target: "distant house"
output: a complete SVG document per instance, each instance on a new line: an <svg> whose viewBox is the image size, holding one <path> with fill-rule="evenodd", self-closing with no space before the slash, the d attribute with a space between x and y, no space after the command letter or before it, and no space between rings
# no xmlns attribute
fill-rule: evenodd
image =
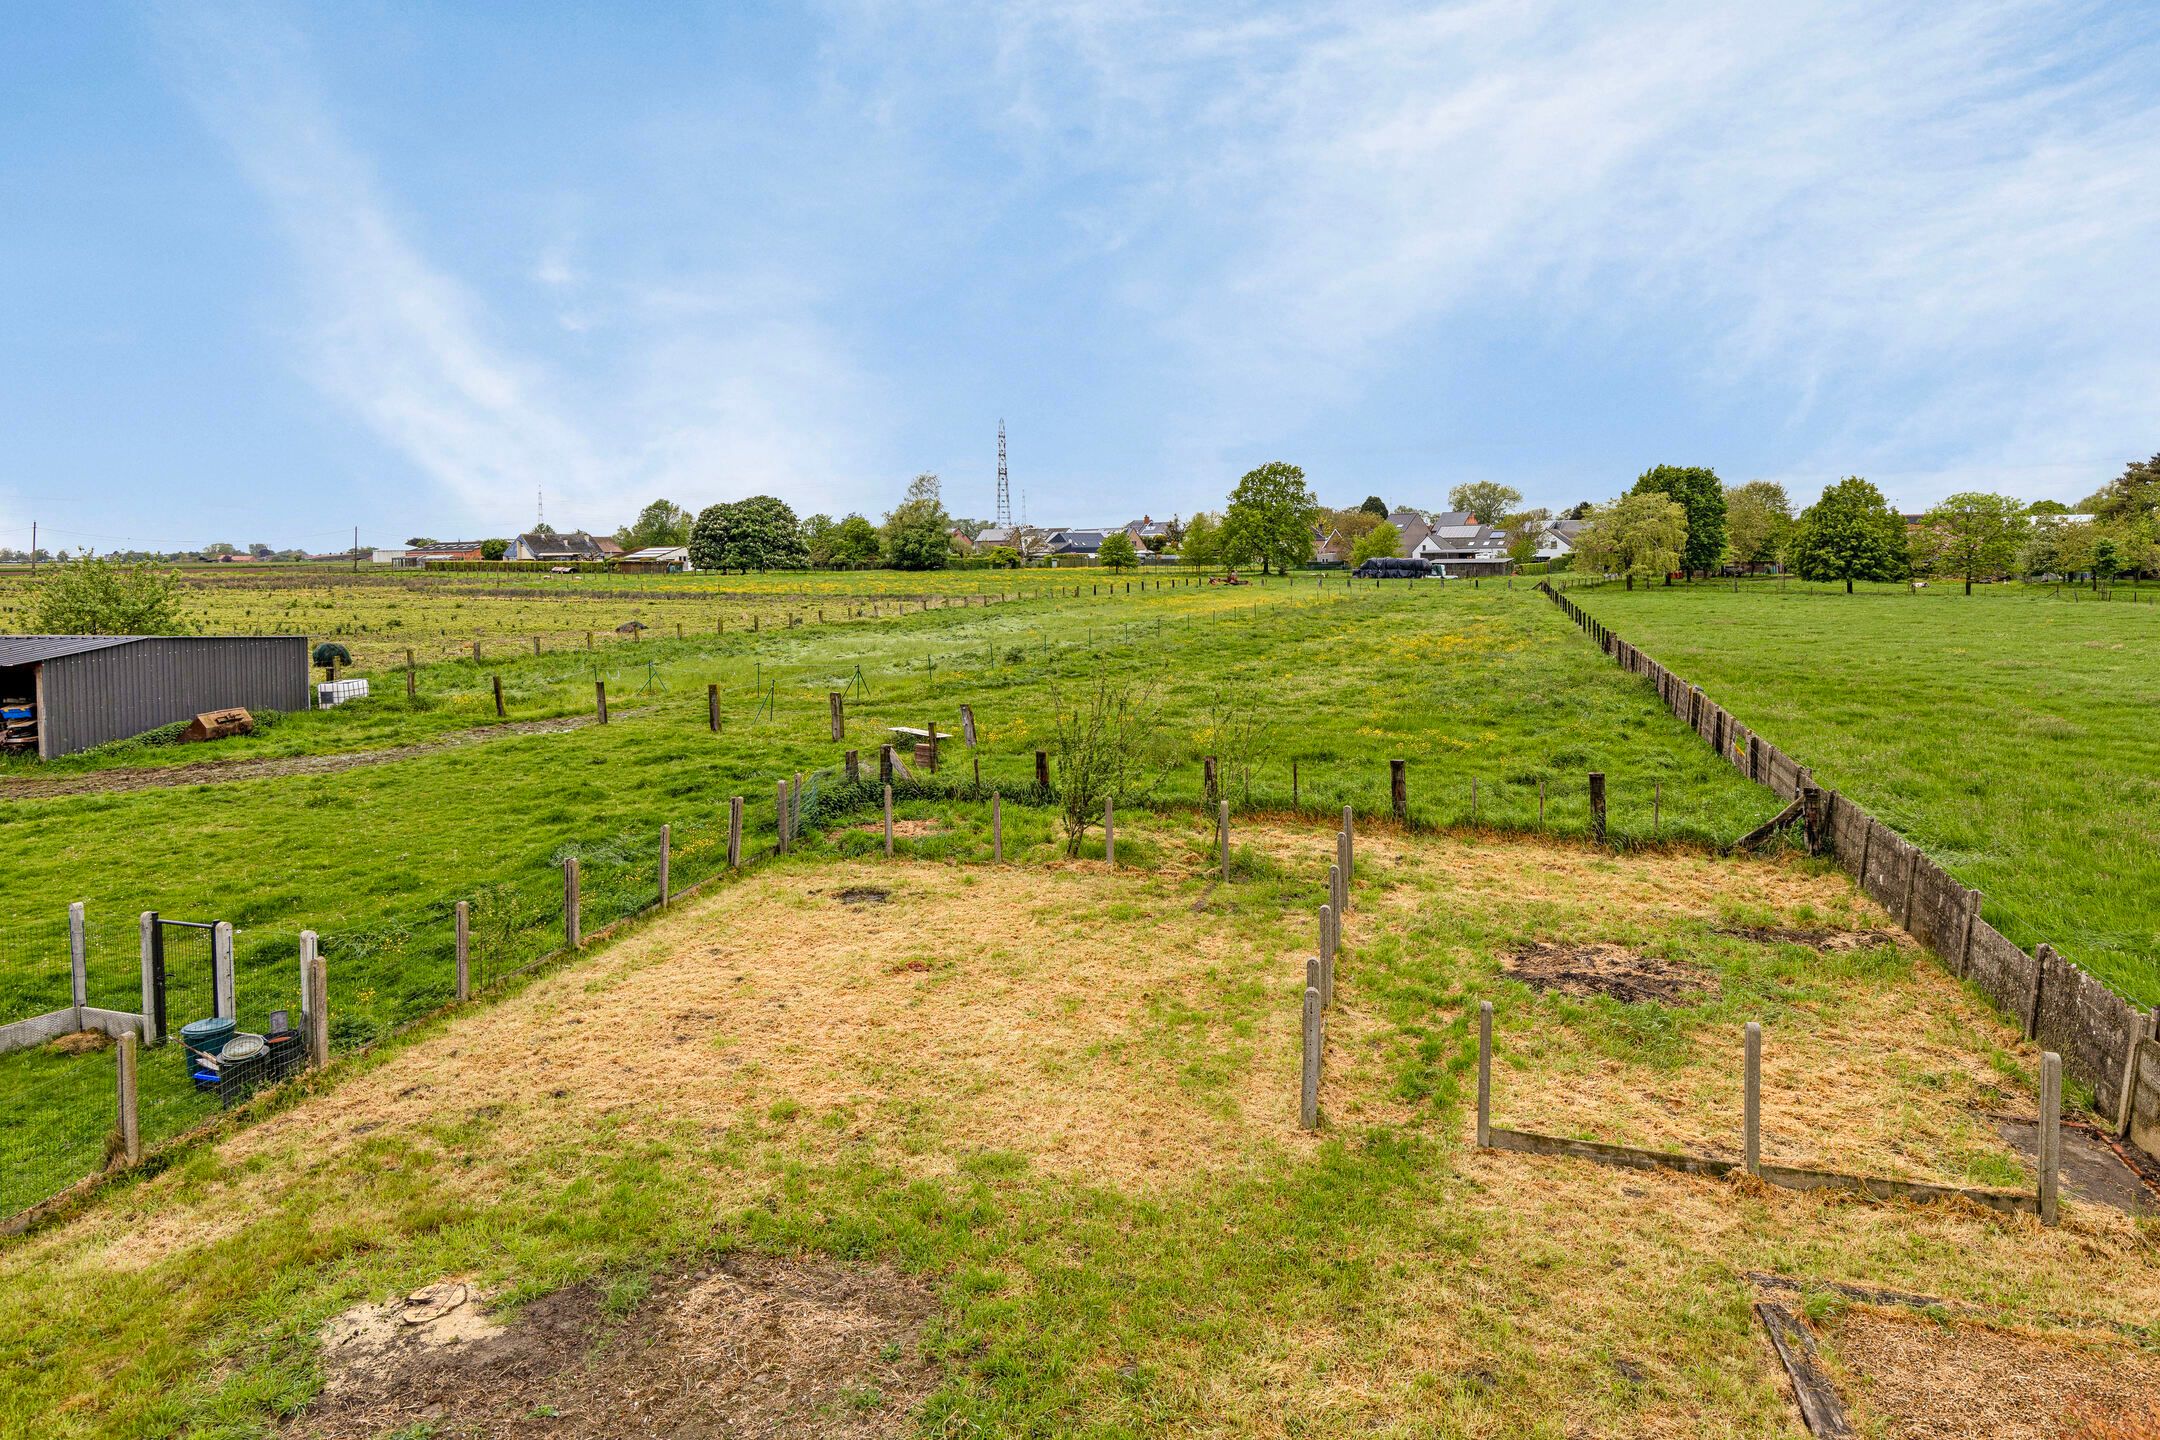
<svg viewBox="0 0 2160 1440"><path fill-rule="evenodd" d="M513 560L555 562L599 562L622 554L621 547L611 539L603 540L581 531L558 535L527 533L518 535L508 548L505 558Z"/></svg>
<svg viewBox="0 0 2160 1440"><path fill-rule="evenodd" d="M949 533L949 545L956 552L963 554L972 554L975 550L978 542L975 538L968 535L965 530L956 527Z"/></svg>
<svg viewBox="0 0 2160 1440"><path fill-rule="evenodd" d="M1414 546L1405 547L1407 556L1428 560L1448 576L1471 576L1508 573L1512 567L1507 552L1506 534L1495 526L1481 524L1470 512L1448 512L1432 516L1430 527Z"/></svg>
<svg viewBox="0 0 2160 1440"><path fill-rule="evenodd" d="M1144 516L1141 520L1129 522L1122 528L1133 540L1137 549L1144 551L1158 551L1168 546L1173 538L1173 532L1170 524L1153 521L1151 516Z"/></svg>
<svg viewBox="0 0 2160 1440"><path fill-rule="evenodd" d="M1400 554L1405 557L1413 557L1418 553L1417 548L1432 531L1433 522L1421 512L1405 509L1399 509L1386 516L1386 522L1397 530L1401 540Z"/></svg>
<svg viewBox="0 0 2160 1440"><path fill-rule="evenodd" d="M1040 553L1054 558L1075 557L1093 560L1099 555L1102 542L1109 532L1101 529L1058 529L1047 532Z"/></svg>
<svg viewBox="0 0 2160 1440"><path fill-rule="evenodd" d="M623 545L608 536L591 536L592 543L604 558L612 559L619 558L625 553Z"/></svg>
<svg viewBox="0 0 2160 1440"><path fill-rule="evenodd" d="M1538 561L1550 563L1573 554L1575 539L1589 522L1581 520L1560 519L1547 522L1537 537L1538 543L1534 558Z"/></svg>
<svg viewBox="0 0 2160 1440"><path fill-rule="evenodd" d="M690 571L692 567L687 546L655 546L623 554L617 563L617 568L627 572L644 573L669 573Z"/></svg>
<svg viewBox="0 0 2160 1440"><path fill-rule="evenodd" d="M1343 538L1338 529L1314 527L1314 563L1322 565L1339 565L1347 563L1351 547Z"/></svg>
<svg viewBox="0 0 2160 1440"><path fill-rule="evenodd" d="M398 564L410 566L424 566L431 563L478 561L484 559L483 541L474 540L442 542L408 551Z"/></svg>

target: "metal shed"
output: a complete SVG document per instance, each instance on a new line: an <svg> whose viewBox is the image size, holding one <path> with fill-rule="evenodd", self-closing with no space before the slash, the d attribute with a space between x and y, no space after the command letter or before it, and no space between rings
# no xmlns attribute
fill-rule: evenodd
<svg viewBox="0 0 2160 1440"><path fill-rule="evenodd" d="M309 650L305 636L158 636L0 635L0 702L29 699L35 707L37 753L43 758L60 756L192 718L198 713L238 706L267 711L306 710L309 704Z"/></svg>

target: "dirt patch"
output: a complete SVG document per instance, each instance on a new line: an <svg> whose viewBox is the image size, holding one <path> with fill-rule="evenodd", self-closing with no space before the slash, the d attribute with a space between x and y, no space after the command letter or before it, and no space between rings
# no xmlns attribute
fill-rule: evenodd
<svg viewBox="0 0 2160 1440"><path fill-rule="evenodd" d="M325 1335L326 1390L284 1432L317 1440L357 1440L422 1425L462 1437L554 1436L593 1440L623 1436L770 1437L788 1435L867 1437L902 1433L938 1375L921 1350L919 1331L936 1304L927 1287L891 1269L732 1255L709 1269L667 1277L625 1315L611 1317L601 1289L587 1284L536 1300L504 1325L481 1313L470 1287L451 1281L402 1300L349 1312Z"/></svg>
<svg viewBox="0 0 2160 1440"><path fill-rule="evenodd" d="M2108 1206L2130 1216L2160 1215L2160 1196L2105 1137L2089 1126L2067 1122L2060 1127L2062 1189L2073 1198ZM2018 1153L2037 1166L2039 1130L2037 1118L1999 1115L1990 1116L1997 1133Z"/></svg>
<svg viewBox="0 0 2160 1440"><path fill-rule="evenodd" d="M942 832L946 827L942 821L931 819L896 819L893 823L893 833L896 838L918 838ZM883 820L879 820L855 827L859 831L883 836Z"/></svg>
<svg viewBox="0 0 2160 1440"><path fill-rule="evenodd" d="M846 888L835 892L835 897L840 903L852 906L859 906L883 904L890 898L890 891L883 888L864 886Z"/></svg>
<svg viewBox="0 0 2160 1440"><path fill-rule="evenodd" d="M0 799L28 799L241 781L301 774L325 774L418 757L516 735L552 733L577 729L595 723L591 716L572 716L543 720L512 722L474 728L437 740L381 749L322 755L208 760L171 766L119 768L57 776L0 780ZM617 709L618 717L633 712Z"/></svg>
<svg viewBox="0 0 2160 1440"><path fill-rule="evenodd" d="M1801 945L1827 953L1844 953L1888 946L1895 947L1905 943L1896 933L1878 929L1835 929L1815 930L1779 927L1720 927L1717 933L1762 943L1788 943Z"/></svg>
<svg viewBox="0 0 2160 1440"><path fill-rule="evenodd" d="M1673 1003L1716 993L1719 984L1713 971L1688 962L1658 959L1609 942L1573 945L1538 942L1508 955L1503 962L1506 973L1537 990L1586 997L1604 995L1629 1003Z"/></svg>
<svg viewBox="0 0 2160 1440"><path fill-rule="evenodd" d="M103 1052L113 1044L112 1038L100 1031L85 1030L61 1036L49 1042L48 1048L54 1053L71 1056Z"/></svg>
<svg viewBox="0 0 2160 1440"><path fill-rule="evenodd" d="M2112 1337L2041 1335L1941 1323L1926 1316L1855 1309L1824 1326L1827 1342L1838 1364L1840 1393L1859 1419L1890 1440L2040 1440L2080 1433L2077 1417L2132 1417L2160 1407L2160 1357Z"/></svg>

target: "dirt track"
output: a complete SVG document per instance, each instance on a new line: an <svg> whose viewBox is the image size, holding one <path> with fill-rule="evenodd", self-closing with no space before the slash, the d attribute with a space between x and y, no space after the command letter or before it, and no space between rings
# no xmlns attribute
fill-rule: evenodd
<svg viewBox="0 0 2160 1440"><path fill-rule="evenodd" d="M301 774L324 774L429 755L511 735L562 732L594 724L593 717L580 715L544 720L512 722L460 731L441 739L387 748L334 754L213 760L168 767L141 767L76 773L49 778L0 780L0 799L29 799L251 780Z"/></svg>

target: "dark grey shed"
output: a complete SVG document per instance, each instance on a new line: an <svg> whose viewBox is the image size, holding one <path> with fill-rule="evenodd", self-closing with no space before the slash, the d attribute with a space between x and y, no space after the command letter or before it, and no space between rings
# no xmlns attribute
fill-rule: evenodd
<svg viewBox="0 0 2160 1440"><path fill-rule="evenodd" d="M309 653L305 636L219 636L183 637L0 635L0 699L32 698L37 708L38 754L46 759L135 735L210 711L238 706L265 711L306 710L309 704Z"/></svg>

